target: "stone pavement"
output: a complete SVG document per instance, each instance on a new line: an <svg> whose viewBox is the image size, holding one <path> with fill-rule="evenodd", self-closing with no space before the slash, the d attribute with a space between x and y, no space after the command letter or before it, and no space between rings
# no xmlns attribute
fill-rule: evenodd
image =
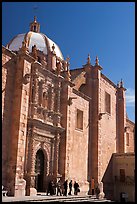
<svg viewBox="0 0 137 204"><path fill-rule="evenodd" d="M14 197L3 196L2 198L2 202L112 202L112 201L105 199L106 198L100 200L98 199L94 196L88 195L82 196L78 195L61 196L52 195L54 196L48 196L45 194L40 194L42 195L30 196Z"/></svg>

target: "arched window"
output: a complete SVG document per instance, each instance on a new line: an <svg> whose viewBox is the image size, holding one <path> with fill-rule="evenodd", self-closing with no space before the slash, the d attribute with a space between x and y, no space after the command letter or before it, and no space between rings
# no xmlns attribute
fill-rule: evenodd
<svg viewBox="0 0 137 204"><path fill-rule="evenodd" d="M34 32L36 32L36 25L34 25Z"/></svg>

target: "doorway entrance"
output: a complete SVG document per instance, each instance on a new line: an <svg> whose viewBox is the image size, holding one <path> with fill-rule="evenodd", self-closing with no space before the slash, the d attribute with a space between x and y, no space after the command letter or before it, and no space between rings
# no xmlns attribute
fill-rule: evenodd
<svg viewBox="0 0 137 204"><path fill-rule="evenodd" d="M44 154L42 150L40 149L39 149L36 154L35 167L35 172L37 175L35 181L35 187L37 190L37 192L42 192L45 190L43 189L44 185L43 187L44 183L43 184L44 180Z"/></svg>

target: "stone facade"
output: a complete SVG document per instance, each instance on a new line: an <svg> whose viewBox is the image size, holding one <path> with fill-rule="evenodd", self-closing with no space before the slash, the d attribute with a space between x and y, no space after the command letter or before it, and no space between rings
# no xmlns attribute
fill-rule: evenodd
<svg viewBox="0 0 137 204"><path fill-rule="evenodd" d="M112 172L111 167L112 153L116 153L134 152L134 123L126 117L125 98L125 90L122 80L117 86L102 74L102 68L99 64L97 57L95 65L91 65L90 60L90 56L88 56L87 62L82 68L69 70L69 57L65 60L56 44L40 33L40 25L34 17L34 22L31 23L31 31L22 37L15 37L6 47L2 46L2 144L2 184L7 187L9 195L32 195L37 193L37 191L46 192L49 180L54 179L56 182L60 177L63 183L65 179L76 181L80 184L81 193L87 193L91 194L91 180L95 180L95 187L103 181L104 191L105 195L113 194L114 190L110 180ZM42 42L45 47L42 51L39 45ZM33 43L35 36L37 40ZM18 46L19 39L22 40ZM39 38L39 44L36 43Z"/></svg>

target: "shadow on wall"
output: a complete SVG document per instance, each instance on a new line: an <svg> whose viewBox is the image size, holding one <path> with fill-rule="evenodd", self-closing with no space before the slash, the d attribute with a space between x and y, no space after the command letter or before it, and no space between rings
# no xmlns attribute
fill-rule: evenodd
<svg viewBox="0 0 137 204"><path fill-rule="evenodd" d="M105 196L107 199L114 200L114 190L113 175L113 155L112 155L109 162L103 177L102 179L104 190Z"/></svg>

